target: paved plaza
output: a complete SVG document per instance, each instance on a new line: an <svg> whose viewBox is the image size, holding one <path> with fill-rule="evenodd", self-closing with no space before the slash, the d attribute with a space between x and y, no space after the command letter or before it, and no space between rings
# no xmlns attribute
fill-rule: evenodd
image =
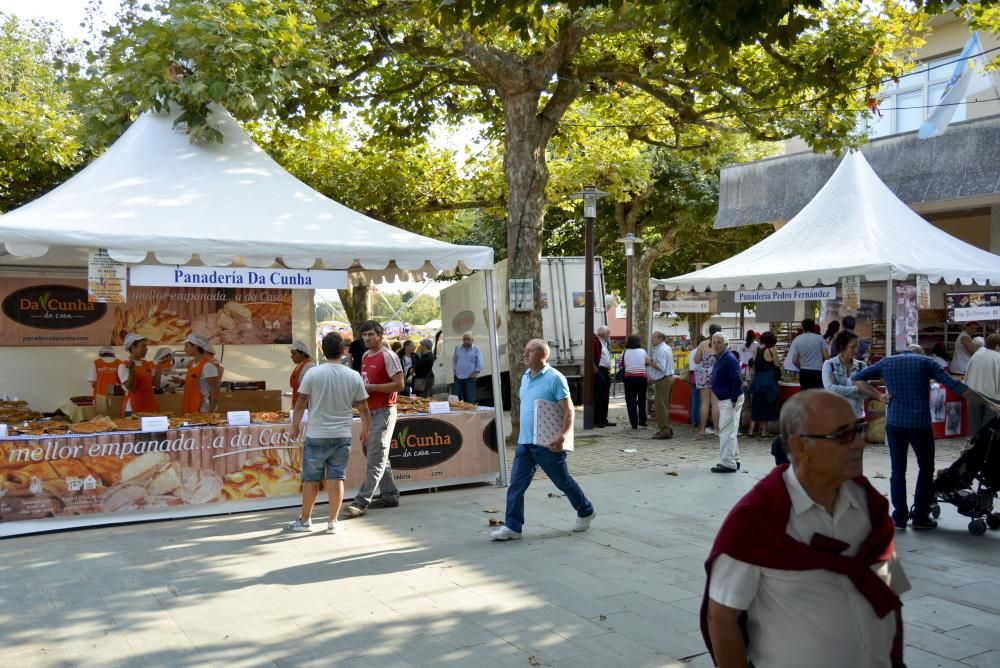
<svg viewBox="0 0 1000 668"><path fill-rule="evenodd" d="M488 520L503 517L505 490L484 485L405 495L399 510L376 510L347 524L341 535L285 533L282 529L296 514L290 509L22 537L0 541L0 666L372 666L378 668L432 666L710 667L698 627L698 611L704 586L703 561L719 524L732 504L772 467L768 441L744 442L743 471L733 475L712 475L707 468L718 459L717 441L696 438L683 425L673 441L651 441L652 430L603 429L581 436L570 464L599 513L589 533L570 534L575 514L549 481L540 476L528 493L524 539L513 543L490 543ZM1000 532L974 538L965 531L967 522L946 505L938 531L897 533L898 548L914 589L905 596L906 662L912 668L1000 665ZM866 472L880 491L888 491L888 458L882 446L871 447L866 456ZM955 460L960 443L939 441L938 466ZM620 406L611 413L623 423Z"/></svg>

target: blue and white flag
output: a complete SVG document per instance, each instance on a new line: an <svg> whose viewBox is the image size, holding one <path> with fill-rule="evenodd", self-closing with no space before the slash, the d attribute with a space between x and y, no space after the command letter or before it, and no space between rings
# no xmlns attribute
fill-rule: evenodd
<svg viewBox="0 0 1000 668"><path fill-rule="evenodd" d="M983 69L986 65L977 33L973 32L962 51L955 65L955 69L936 106L918 130L918 137L925 140L943 133L953 117L959 103L967 97L992 87L992 82Z"/></svg>

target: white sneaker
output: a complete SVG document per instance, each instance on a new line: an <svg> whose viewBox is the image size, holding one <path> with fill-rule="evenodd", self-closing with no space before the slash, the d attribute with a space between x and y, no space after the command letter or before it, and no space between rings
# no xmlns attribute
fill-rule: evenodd
<svg viewBox="0 0 1000 668"><path fill-rule="evenodd" d="M523 534L514 531L505 526L502 526L490 533L490 536L493 541L504 541L521 539Z"/></svg>
<svg viewBox="0 0 1000 668"><path fill-rule="evenodd" d="M589 515L590 516L584 517L578 517L575 525L572 530L574 532L583 532L587 531L590 527L591 523L596 516L596 510Z"/></svg>
<svg viewBox="0 0 1000 668"><path fill-rule="evenodd" d="M298 518L292 523L287 526L289 530L297 532L308 532L312 531L312 524L311 519L305 522L303 522L301 518L302 517Z"/></svg>
<svg viewBox="0 0 1000 668"><path fill-rule="evenodd" d="M340 522L329 521L327 522L326 533L329 534L337 534L341 533L341 527Z"/></svg>
<svg viewBox="0 0 1000 668"><path fill-rule="evenodd" d="M713 435L716 433L712 427L706 427L705 432L707 434Z"/></svg>

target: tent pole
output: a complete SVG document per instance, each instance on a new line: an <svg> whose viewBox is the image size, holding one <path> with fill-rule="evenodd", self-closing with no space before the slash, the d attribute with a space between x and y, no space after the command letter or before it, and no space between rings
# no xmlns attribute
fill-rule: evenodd
<svg viewBox="0 0 1000 668"><path fill-rule="evenodd" d="M887 278L886 305L886 333L885 331L886 339L885 345L886 353L886 357L891 356L893 351L893 342L895 331L893 324L893 310L894 302L893 287L892 270L890 266Z"/></svg>
<svg viewBox="0 0 1000 668"><path fill-rule="evenodd" d="M492 370L491 377L495 419L496 441L500 472L498 479L498 487L504 487L508 486L508 472L506 448L503 421L503 402L498 343L495 300L494 277L494 269L485 269L484 273L486 293L486 309L489 343L489 348Z"/></svg>

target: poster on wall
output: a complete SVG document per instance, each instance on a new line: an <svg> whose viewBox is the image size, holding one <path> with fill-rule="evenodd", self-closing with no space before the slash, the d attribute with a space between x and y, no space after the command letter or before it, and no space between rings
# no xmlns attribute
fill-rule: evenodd
<svg viewBox="0 0 1000 668"><path fill-rule="evenodd" d="M894 341L895 349L902 349L909 345L917 343L918 333L918 312L916 302L916 285L901 284L896 286L895 336Z"/></svg>
<svg viewBox="0 0 1000 668"><path fill-rule="evenodd" d="M938 384L932 384L930 392L930 405L931 419L932 423L941 423L945 422L946 389Z"/></svg>
<svg viewBox="0 0 1000 668"><path fill-rule="evenodd" d="M916 298L917 308L921 310L928 310L931 308L930 303L931 299L930 290L930 283L927 276L916 276Z"/></svg>
<svg viewBox="0 0 1000 668"><path fill-rule="evenodd" d="M88 257L88 277L87 282L88 300L92 302L121 304L126 302L127 288L127 264L111 259L106 249L90 249Z"/></svg>
<svg viewBox="0 0 1000 668"><path fill-rule="evenodd" d="M965 293L946 293L945 298L945 304L947 312L947 317L950 322L985 321L992 320L1000 320L1000 292L967 292Z"/></svg>
<svg viewBox="0 0 1000 668"><path fill-rule="evenodd" d="M861 298L861 282L859 276L843 276L841 282L841 302L842 308L846 311L856 312L860 308Z"/></svg>
<svg viewBox="0 0 1000 668"><path fill-rule="evenodd" d="M861 339L861 355L865 353L873 336L873 323L884 320L883 303L870 300L861 300L860 306L856 311L844 308L840 300L827 300L820 303L821 326L825 328L831 321L836 320L840 321L844 316L849 315L855 317L856 323L855 331Z"/></svg>
<svg viewBox="0 0 1000 668"><path fill-rule="evenodd" d="M201 334L216 344L244 345L291 343L291 289L207 288L132 288L124 304L108 304L89 301L87 280L78 279L34 279L0 278L0 346L84 346L121 345L128 333L134 332L147 337L151 346L180 344L191 333Z"/></svg>
<svg viewBox="0 0 1000 668"><path fill-rule="evenodd" d="M962 402L947 402L945 409L945 428L944 432L946 436L953 436L961 433L963 406Z"/></svg>

